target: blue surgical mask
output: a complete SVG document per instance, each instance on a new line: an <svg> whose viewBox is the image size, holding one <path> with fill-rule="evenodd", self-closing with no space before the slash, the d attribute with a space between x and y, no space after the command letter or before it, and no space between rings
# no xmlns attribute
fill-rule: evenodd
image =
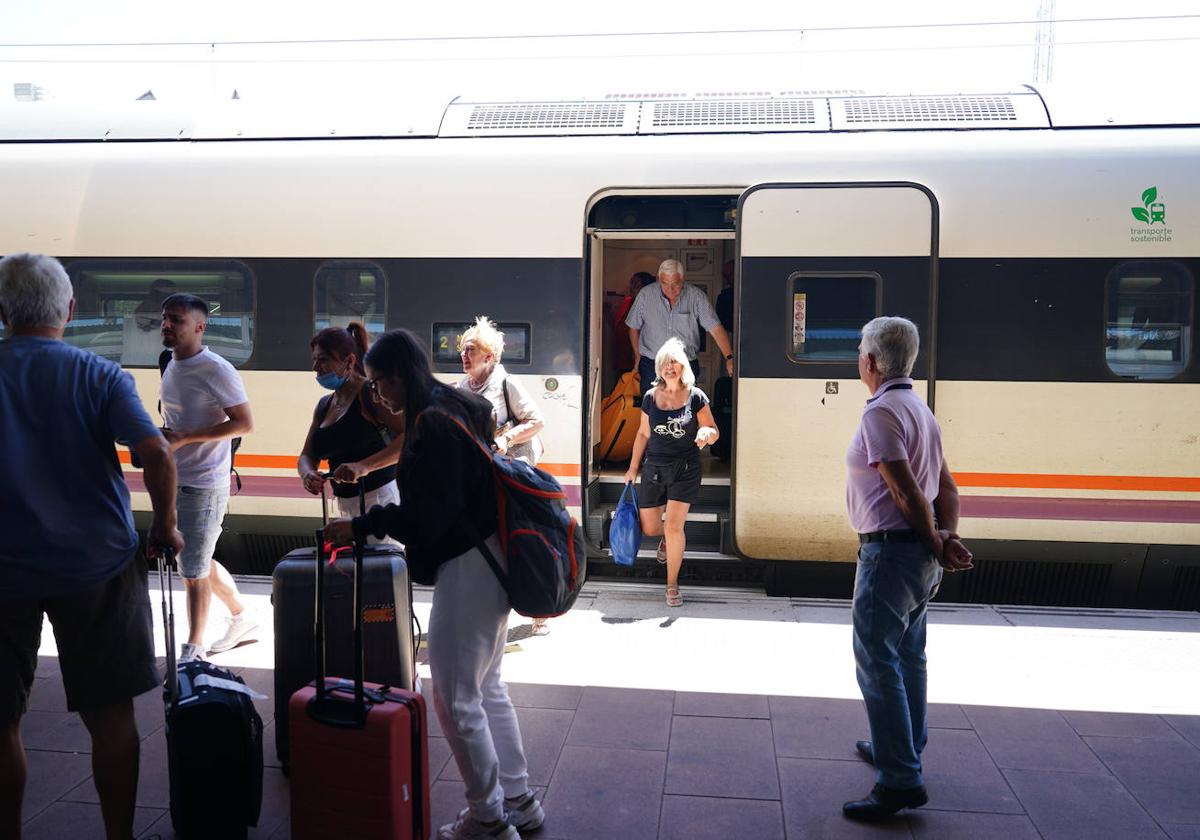
<svg viewBox="0 0 1200 840"><path fill-rule="evenodd" d="M316 376L318 384L331 391L335 391L347 382L348 377L342 376L332 372L327 372Z"/></svg>

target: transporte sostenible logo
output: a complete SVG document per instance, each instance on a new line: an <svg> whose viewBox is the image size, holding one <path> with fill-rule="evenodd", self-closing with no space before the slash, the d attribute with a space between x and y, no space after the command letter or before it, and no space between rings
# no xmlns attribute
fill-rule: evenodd
<svg viewBox="0 0 1200 840"><path fill-rule="evenodd" d="M1134 206L1130 208L1131 215L1142 225L1130 227L1130 242L1171 242L1173 230L1166 224L1166 206L1159 198L1157 186L1149 186L1141 192L1142 206Z"/></svg>

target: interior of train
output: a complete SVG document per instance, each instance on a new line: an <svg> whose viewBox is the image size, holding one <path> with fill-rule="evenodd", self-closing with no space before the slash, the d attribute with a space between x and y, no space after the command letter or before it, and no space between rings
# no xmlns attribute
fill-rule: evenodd
<svg viewBox="0 0 1200 840"><path fill-rule="evenodd" d="M685 268L685 281L703 291L733 338L733 294L735 249L733 217L737 194L697 194L693 195L615 196L602 199L594 206L589 219L591 281L591 413L586 510L590 537L604 545L608 524L623 487L633 424L637 422L640 396L648 387L639 382L636 388L622 375L635 370L638 362L624 321L635 296L644 284L652 283L663 260L675 259ZM730 468L728 447L702 453L703 483L700 501L692 507L687 523L688 556L726 556L733 553L728 529L730 502ZM732 395L732 383L725 375L722 355L712 338L701 330L698 385L712 401L718 391ZM654 546L647 544L642 547L652 555ZM723 443L730 446L732 434Z"/></svg>

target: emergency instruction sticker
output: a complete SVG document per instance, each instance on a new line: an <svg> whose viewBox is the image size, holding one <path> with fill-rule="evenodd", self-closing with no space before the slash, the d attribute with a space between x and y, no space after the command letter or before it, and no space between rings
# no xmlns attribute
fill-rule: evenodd
<svg viewBox="0 0 1200 840"><path fill-rule="evenodd" d="M793 293L793 322L792 333L793 353L803 353L806 337L806 293Z"/></svg>

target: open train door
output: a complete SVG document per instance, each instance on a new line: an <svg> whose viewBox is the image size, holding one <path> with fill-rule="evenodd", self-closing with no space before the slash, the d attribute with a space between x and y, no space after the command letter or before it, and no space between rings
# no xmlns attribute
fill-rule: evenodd
<svg viewBox="0 0 1200 840"><path fill-rule="evenodd" d="M847 524L845 505L845 455L869 392L858 377L857 352L862 324L879 315L900 315L915 321L921 333L921 351L913 372L915 388L933 403L938 223L937 203L929 189L913 183L881 183L845 183L759 184L740 197L737 214L738 281L735 337L737 365L734 416L733 511L735 547L745 557L766 560L848 561L854 559L857 543Z"/></svg>

